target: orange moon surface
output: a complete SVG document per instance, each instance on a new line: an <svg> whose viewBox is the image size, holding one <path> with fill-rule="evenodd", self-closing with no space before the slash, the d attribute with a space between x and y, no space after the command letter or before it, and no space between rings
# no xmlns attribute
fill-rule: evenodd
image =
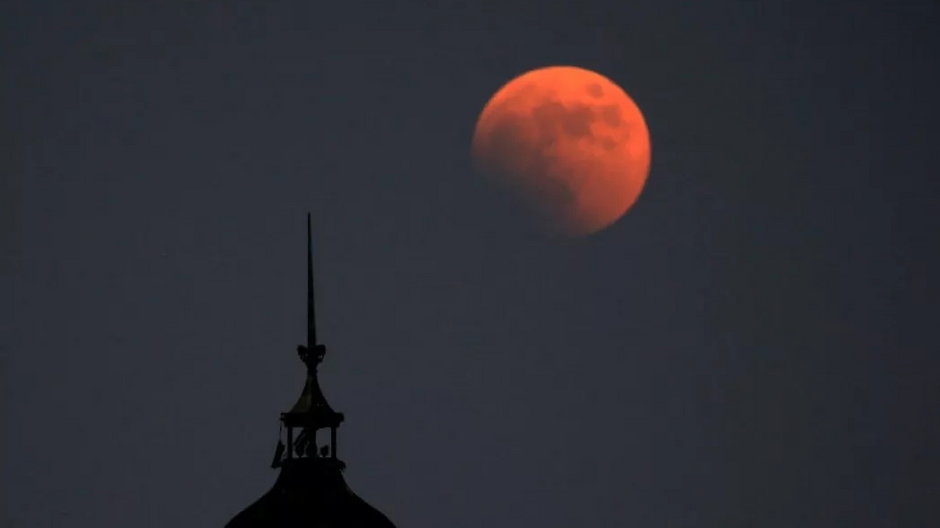
<svg viewBox="0 0 940 528"><path fill-rule="evenodd" d="M530 71L511 80L497 91L484 107L477 121L472 142L472 153L476 167L522 199L538 218L552 229L567 235L580 236L598 231L614 223L635 203L643 188L649 171L651 155L649 133L645 120L637 105L620 87L604 76L589 70L570 66L553 66Z"/></svg>

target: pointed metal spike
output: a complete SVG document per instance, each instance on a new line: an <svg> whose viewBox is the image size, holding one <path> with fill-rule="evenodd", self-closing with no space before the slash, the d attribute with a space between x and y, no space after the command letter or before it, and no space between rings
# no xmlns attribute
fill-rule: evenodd
<svg viewBox="0 0 940 528"><path fill-rule="evenodd" d="M314 291L313 274L312 251L311 215L308 211L307 218L307 346L311 351L317 344L315 320Z"/></svg>

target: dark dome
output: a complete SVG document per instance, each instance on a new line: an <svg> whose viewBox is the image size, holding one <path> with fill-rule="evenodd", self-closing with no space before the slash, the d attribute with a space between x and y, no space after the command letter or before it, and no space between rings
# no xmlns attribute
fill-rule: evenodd
<svg viewBox="0 0 940 528"><path fill-rule="evenodd" d="M387 517L353 493L347 485L342 475L342 463L331 459L315 458L297 458L285 462L280 474L272 489L237 515L227 524L226 528L283 528L306 527L329 528L395 528Z"/></svg>

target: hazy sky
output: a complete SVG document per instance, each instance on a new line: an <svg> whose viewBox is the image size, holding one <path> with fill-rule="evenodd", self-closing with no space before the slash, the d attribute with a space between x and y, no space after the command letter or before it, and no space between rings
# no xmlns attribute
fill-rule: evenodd
<svg viewBox="0 0 940 528"><path fill-rule="evenodd" d="M936 314L940 313L938 62L940 9L935 2L706 2L666 1L530 2L375 3L367 9L309 1L215 1L191 2L5 1L0 20L2 283L6 297L0 336L0 525L18 527L219 526L272 486L278 413L288 409L302 388L304 372L294 347L304 340L305 212L313 211L320 337L330 349L320 377L332 405L348 417L338 436L350 487L402 528L601 527L930 527L939 517ZM536 231L470 168L469 145L477 113L498 87L523 70L569 63L601 72L625 88L647 116L653 147L651 175L637 206L616 224L588 239L563 239Z"/></svg>

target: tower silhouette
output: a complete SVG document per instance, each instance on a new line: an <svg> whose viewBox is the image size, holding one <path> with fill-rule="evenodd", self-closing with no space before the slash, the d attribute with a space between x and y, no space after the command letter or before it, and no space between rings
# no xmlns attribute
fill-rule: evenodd
<svg viewBox="0 0 940 528"><path fill-rule="evenodd" d="M317 367L326 355L326 347L317 341L315 321L314 289L310 216L308 212L307 219L307 344L298 346L298 355L306 367L306 381L301 395L288 412L281 413L280 420L287 433L287 443L278 442L272 467L280 467L280 473L273 487L259 499L240 512L227 524L227 528L273 528L286 527L351 528L396 528L385 516L356 495L347 485L342 475L345 465L337 456L337 430L345 416L332 409L322 392L317 379ZM317 433L327 429L330 436L320 445Z"/></svg>

